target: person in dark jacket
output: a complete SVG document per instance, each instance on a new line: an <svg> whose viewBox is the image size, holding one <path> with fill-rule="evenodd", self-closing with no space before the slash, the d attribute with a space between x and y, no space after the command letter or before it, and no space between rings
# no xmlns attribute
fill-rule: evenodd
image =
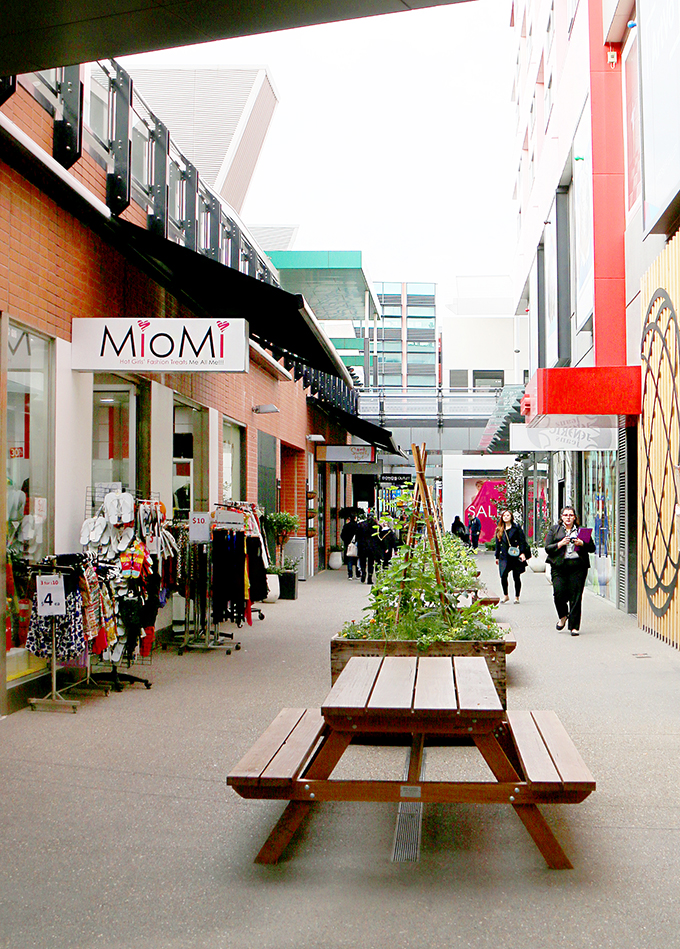
<svg viewBox="0 0 680 949"><path fill-rule="evenodd" d="M349 550L353 550L357 543L356 539L357 531L357 523L355 515L350 515L347 520L341 531L341 540L345 549L345 561L348 573L348 579L352 581L354 569L358 578L359 575L358 560L358 555L350 555ZM352 543L352 548L349 547Z"/></svg>
<svg viewBox="0 0 680 949"><path fill-rule="evenodd" d="M469 537L467 532L465 526L458 515L456 515L451 526L451 533L455 536L459 537L465 544L469 544Z"/></svg>
<svg viewBox="0 0 680 949"><path fill-rule="evenodd" d="M383 568L387 568L391 560L393 554L398 548L397 537L388 523L380 522L378 536L381 547L381 560Z"/></svg>
<svg viewBox="0 0 680 949"><path fill-rule="evenodd" d="M382 548L377 531L377 523L373 514L369 513L366 519L357 525L357 539L359 558L359 574L362 583L372 584L375 564L382 562Z"/></svg>
<svg viewBox="0 0 680 949"><path fill-rule="evenodd" d="M478 550L479 540L481 532L482 526L480 518L475 514L469 519L468 527L471 546L473 550Z"/></svg>
<svg viewBox="0 0 680 949"><path fill-rule="evenodd" d="M582 607L582 597L590 562L588 554L595 551L595 545L591 535L587 540L579 530L579 520L573 507L567 506L561 510L560 522L549 529L545 539L545 547L548 561L551 565L551 575L554 601L558 618L556 628L561 631L567 625L572 636L579 636Z"/></svg>
<svg viewBox="0 0 680 949"><path fill-rule="evenodd" d="M521 526L514 522L513 512L507 509L502 511L497 526L495 536L495 556L499 571L503 593L503 602L509 601L508 582L509 574L512 573L514 582L516 604L520 603L521 583L521 574L526 570L526 562L531 556L531 551Z"/></svg>

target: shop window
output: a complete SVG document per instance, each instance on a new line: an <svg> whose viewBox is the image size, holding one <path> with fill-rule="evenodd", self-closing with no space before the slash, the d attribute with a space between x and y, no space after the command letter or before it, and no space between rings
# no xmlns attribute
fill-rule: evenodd
<svg viewBox="0 0 680 949"><path fill-rule="evenodd" d="M239 426L223 421L223 439L222 443L223 459L222 492L223 500L243 500L242 493L242 476L244 440L242 430Z"/></svg>
<svg viewBox="0 0 680 949"><path fill-rule="evenodd" d="M51 428L52 419L50 366L51 362L51 345L49 341L15 324L10 324L8 330L7 375L7 450L6 467L7 491L8 626L7 680L12 682L42 669L46 663L32 656L25 648L30 606L27 587L28 565L41 559L52 551L53 523Z"/></svg>
<svg viewBox="0 0 680 949"><path fill-rule="evenodd" d="M99 385L95 383L93 395L93 439L92 476L93 502L95 509L101 502L105 494L112 490L129 490L135 492L136 391L134 386L122 385Z"/></svg>

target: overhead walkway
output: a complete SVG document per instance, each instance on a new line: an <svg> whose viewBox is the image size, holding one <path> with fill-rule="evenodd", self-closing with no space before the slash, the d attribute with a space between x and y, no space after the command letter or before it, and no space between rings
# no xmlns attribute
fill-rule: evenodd
<svg viewBox="0 0 680 949"><path fill-rule="evenodd" d="M430 454L445 451L475 451L494 447L507 415L516 412L524 386L506 386L501 389L459 388L392 388L370 389L361 392L359 400L359 415L392 431L393 439L402 451L410 449L411 444L426 443Z"/></svg>

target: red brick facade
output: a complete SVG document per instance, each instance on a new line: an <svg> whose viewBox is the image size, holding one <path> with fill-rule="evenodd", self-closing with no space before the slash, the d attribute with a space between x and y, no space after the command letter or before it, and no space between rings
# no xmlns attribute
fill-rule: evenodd
<svg viewBox="0 0 680 949"><path fill-rule="evenodd" d="M71 320L76 317L176 317L183 318L193 315L182 303L125 259L107 243L11 167L0 162L0 310L19 323L53 338L71 339ZM308 452L315 447L305 437L312 432L324 435L327 443L346 443L347 433L330 425L324 416L308 406L302 383L276 379L271 372L251 362L250 372L244 375L207 373L148 376L202 406L214 409L245 427L246 451L246 474L243 492L245 500L257 500L258 472L258 430L277 437L279 448L276 472L281 484L280 507L299 514L302 536L306 530ZM21 85L0 110L51 156L53 119ZM106 195L106 171L86 153L69 172L101 201ZM123 217L143 227L147 212L133 203ZM252 412L254 405L274 403L280 412L260 415ZM219 485L222 481L222 459L219 451ZM327 537L327 545L337 541Z"/></svg>

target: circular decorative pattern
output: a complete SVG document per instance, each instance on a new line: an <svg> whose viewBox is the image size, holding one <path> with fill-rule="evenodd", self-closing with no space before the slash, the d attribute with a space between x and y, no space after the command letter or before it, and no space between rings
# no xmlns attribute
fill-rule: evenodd
<svg viewBox="0 0 680 949"><path fill-rule="evenodd" d="M644 321L641 349L643 376L640 459L640 483L642 516L640 558L643 583L651 611L660 618L668 611L677 587L680 568L675 511L679 501L675 472L680 460L680 403L677 380L680 369L680 328L677 315L666 291L660 288L653 293Z"/></svg>

